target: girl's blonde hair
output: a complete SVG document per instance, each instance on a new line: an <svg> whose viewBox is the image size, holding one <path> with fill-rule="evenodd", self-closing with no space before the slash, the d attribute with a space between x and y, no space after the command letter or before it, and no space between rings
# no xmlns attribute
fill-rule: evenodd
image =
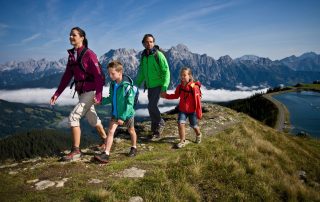
<svg viewBox="0 0 320 202"><path fill-rule="evenodd" d="M180 74L181 76L183 72L186 71L187 71L187 72L190 77L190 81L191 81L195 80L193 79L192 70L188 67L183 67L182 69L181 67Z"/></svg>

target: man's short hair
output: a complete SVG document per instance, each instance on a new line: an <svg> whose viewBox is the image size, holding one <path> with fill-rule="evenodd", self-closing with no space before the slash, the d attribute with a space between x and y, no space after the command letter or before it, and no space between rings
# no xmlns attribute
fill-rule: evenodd
<svg viewBox="0 0 320 202"><path fill-rule="evenodd" d="M151 37L153 38L153 42L155 42L155 39L153 35L151 34L145 34L142 40L142 43L144 43L146 39L146 38Z"/></svg>

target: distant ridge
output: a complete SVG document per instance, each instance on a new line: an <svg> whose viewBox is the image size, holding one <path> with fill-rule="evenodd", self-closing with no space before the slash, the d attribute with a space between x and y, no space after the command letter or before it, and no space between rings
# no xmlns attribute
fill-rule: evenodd
<svg viewBox="0 0 320 202"><path fill-rule="evenodd" d="M186 66L190 67L193 71L194 77L199 80L208 88L221 88L235 90L237 85L241 84L245 86L267 86L274 87L281 84L288 85L293 85L297 83L309 83L320 78L320 55L310 51L299 56L292 56L279 60L272 61L269 58L252 55L245 55L239 58L233 59L228 55L215 59L205 54L192 53L186 45L179 44L166 50L166 54L171 72L171 78L170 87L176 86L179 82L179 71L181 67ZM55 61L48 61L44 59L36 61L32 59L22 62L17 62L13 61L0 65L0 89L16 89L30 87L36 87L51 88L56 87L59 83L67 62L66 58ZM134 78L137 74L137 70L140 60L141 51L130 49L121 48L109 50L99 58L105 70L106 65L112 60L120 60L124 65L125 69L125 73Z"/></svg>

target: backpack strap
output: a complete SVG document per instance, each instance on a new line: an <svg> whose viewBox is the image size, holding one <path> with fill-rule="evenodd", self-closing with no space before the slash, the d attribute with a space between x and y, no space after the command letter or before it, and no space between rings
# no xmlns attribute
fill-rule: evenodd
<svg viewBox="0 0 320 202"><path fill-rule="evenodd" d="M126 97L129 91L132 87L131 85L128 85L125 90L125 95Z"/></svg>
<svg viewBox="0 0 320 202"><path fill-rule="evenodd" d="M81 70L85 73L86 73L86 71L84 67L83 66L82 60L83 56L86 52L88 49L87 47L84 47L80 54L77 58L77 61L79 65Z"/></svg>
<svg viewBox="0 0 320 202"><path fill-rule="evenodd" d="M79 56L77 58L77 62L80 68L80 70L82 70L85 74L85 80L77 81L74 79L70 86L70 89L72 89L73 85L77 83L78 82L83 82L82 85L81 89L82 89L85 81L92 81L93 79L93 77L88 74L85 69L82 62L82 59L85 53L87 52L88 48L86 47L84 47L81 52ZM74 98L76 91L75 91L73 95L73 99ZM73 51L76 51L74 48Z"/></svg>
<svg viewBox="0 0 320 202"><path fill-rule="evenodd" d="M156 44L155 46L155 52L153 53L154 59L155 57L156 62L158 65L159 66L160 66L160 62L158 52L159 52L159 48ZM146 50L144 50L141 55L140 62L141 65L143 61L143 57L146 56L145 52L144 51Z"/></svg>
<svg viewBox="0 0 320 202"><path fill-rule="evenodd" d="M130 84L126 87L125 92L125 97L127 95L130 89L134 87L134 83L131 77L127 75L123 74L125 75L122 76L127 77L128 81L129 79Z"/></svg>
<svg viewBox="0 0 320 202"><path fill-rule="evenodd" d="M159 54L158 56L159 52L158 54L159 50L156 49L155 54L154 52L154 57L159 67L160 65Z"/></svg>

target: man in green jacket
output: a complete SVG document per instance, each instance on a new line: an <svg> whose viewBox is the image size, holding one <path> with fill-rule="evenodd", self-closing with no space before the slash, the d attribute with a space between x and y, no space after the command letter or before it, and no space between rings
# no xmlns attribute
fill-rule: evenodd
<svg viewBox="0 0 320 202"><path fill-rule="evenodd" d="M136 143L137 141L137 137L134 126L134 107L135 93L133 87L133 82L130 77L123 75L123 67L121 63L117 61L113 61L108 64L108 72L110 77L112 81L110 85L108 97L103 97L102 102L103 105L110 104L111 102L112 112L112 117L109 126L107 137L105 142L106 146L105 150L99 155L94 155L95 159L102 163L107 163L109 159L110 151L112 146L114 134L117 127L121 125L125 124L131 137L131 141L132 145L128 156L132 157L136 155L137 151Z"/></svg>
<svg viewBox="0 0 320 202"><path fill-rule="evenodd" d="M164 128L165 123L161 116L158 106L160 94L165 94L167 90L170 80L170 72L168 63L163 53L155 48L155 38L150 34L146 34L143 38L142 43L145 49L142 53L141 57L140 64L136 81L137 86L141 86L143 80L148 91L148 109L151 120L152 138L159 138Z"/></svg>

